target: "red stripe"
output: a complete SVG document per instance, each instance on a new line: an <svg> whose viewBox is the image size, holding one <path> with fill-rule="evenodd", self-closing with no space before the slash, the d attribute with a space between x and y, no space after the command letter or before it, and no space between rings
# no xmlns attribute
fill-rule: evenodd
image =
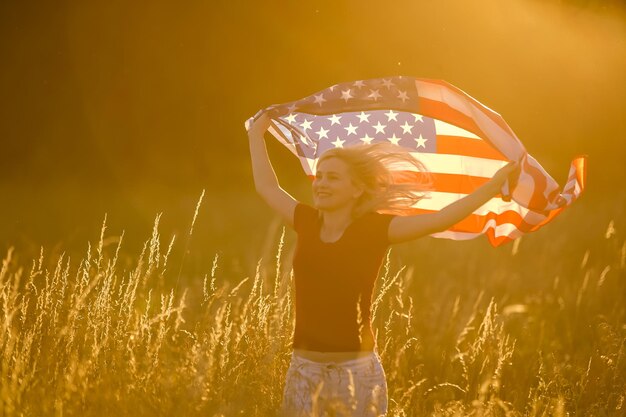
<svg viewBox="0 0 626 417"><path fill-rule="evenodd" d="M581 189L581 193L584 189L586 184L586 180L587 168L586 170L587 162L587 157L584 155L575 158L572 162L575 168L576 177Z"/></svg>
<svg viewBox="0 0 626 417"><path fill-rule="evenodd" d="M476 139L472 139L456 136L437 135L437 153L444 154L452 154L498 160L506 161L507 159L497 150L484 140Z"/></svg>

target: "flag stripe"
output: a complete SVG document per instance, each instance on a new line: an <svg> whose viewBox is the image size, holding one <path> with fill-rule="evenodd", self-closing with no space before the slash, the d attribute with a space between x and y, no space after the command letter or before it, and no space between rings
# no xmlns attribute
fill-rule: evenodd
<svg viewBox="0 0 626 417"><path fill-rule="evenodd" d="M432 183L431 188L442 192L468 194L474 191L489 180L489 178L481 177L477 177L462 175L439 173L429 173L428 175ZM397 171L392 173L392 177L396 183L422 183L424 180L424 174L413 171Z"/></svg>
<svg viewBox="0 0 626 417"><path fill-rule="evenodd" d="M421 199L414 208L438 211L460 199L466 196L468 194L434 191L427 193L428 197ZM529 210L519 205L513 201L508 202L498 197L493 197L472 213L480 215L485 215L490 212L500 213L509 210L516 210L524 216L529 215ZM411 212L409 208L407 212Z"/></svg>
<svg viewBox="0 0 626 417"><path fill-rule="evenodd" d="M446 154L422 153L412 152L411 155L419 161L423 163L429 172L463 175L467 175L475 177L482 177L491 178L501 167L505 165L504 161L466 156Z"/></svg>
<svg viewBox="0 0 626 417"><path fill-rule="evenodd" d="M572 165L571 170L575 175L580 185L581 189L584 189L586 180L586 165L585 167L586 159L584 156L576 157L573 162L572 160Z"/></svg>
<svg viewBox="0 0 626 417"><path fill-rule="evenodd" d="M464 137L450 136L446 136L437 134L437 152L444 154L454 154L506 161L507 159L498 151L482 140L470 140Z"/></svg>

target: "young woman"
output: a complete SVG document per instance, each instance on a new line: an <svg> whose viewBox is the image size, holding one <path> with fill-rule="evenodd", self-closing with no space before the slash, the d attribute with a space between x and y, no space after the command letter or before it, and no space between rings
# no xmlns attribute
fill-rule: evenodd
<svg viewBox="0 0 626 417"><path fill-rule="evenodd" d="M425 182L414 184L394 184L386 167L390 163L410 163L420 172L424 167L399 146L380 144L331 149L319 158L312 188L314 207L300 203L280 187L268 156L263 136L271 121L265 113L255 121L248 131L255 186L257 191L298 235L293 267L296 290L296 321L291 362L286 377L283 400L283 413L288 416L325 415L324 410L334 410L333 415L359 416L382 416L387 412L387 390L384 372L378 355L370 321L372 289L389 244L402 242L447 229L468 215L498 193L506 180L518 167L512 162L499 170L492 179L471 194L435 213L410 216L381 215L378 211L394 212L410 206L420 198L414 192L425 191Z"/></svg>

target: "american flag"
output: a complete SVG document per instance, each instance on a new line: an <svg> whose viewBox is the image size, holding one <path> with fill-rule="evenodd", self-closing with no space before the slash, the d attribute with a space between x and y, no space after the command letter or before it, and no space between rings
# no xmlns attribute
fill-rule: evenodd
<svg viewBox="0 0 626 417"><path fill-rule="evenodd" d="M409 215L437 211L470 193L493 176L495 172L509 161L515 160L521 163L521 173L512 192L505 190L448 230L431 235L435 237L460 240L471 239L485 233L492 246L498 246L543 226L579 197L585 186L586 160L584 156L578 157L572 161L566 185L562 191L556 182L527 151L502 117L461 90L442 80L422 79L403 76L387 78L363 80L338 84L297 101L271 106L258 112L256 118L265 111L273 116L269 132L298 157L306 174L313 177L317 160L326 149L382 142L388 142L407 148L414 157L423 163L432 175L433 191L405 213ZM398 172L397 179L410 180L410 172ZM254 117L246 122L247 127Z"/></svg>

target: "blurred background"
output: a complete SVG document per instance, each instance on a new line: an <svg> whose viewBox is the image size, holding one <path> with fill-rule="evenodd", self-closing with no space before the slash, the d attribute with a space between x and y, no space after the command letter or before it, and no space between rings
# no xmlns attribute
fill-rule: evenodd
<svg viewBox="0 0 626 417"><path fill-rule="evenodd" d="M626 7L620 1L511 0L366 2L362 1L250 2L214 0L175 2L70 1L0 2L0 253L13 246L24 254L38 253L40 245L53 251L83 254L97 239L106 212L110 245L124 231L125 249L138 254L151 232L155 216L162 211L161 230L166 244L174 234L180 247L193 248L193 255L186 261L203 268L218 253L232 260L231 270L246 268L274 247L281 225L254 192L244 121L266 105L295 100L339 82L394 75L446 79L502 115L530 152L562 185L573 156L589 154L587 193L552 224L528 239L551 239L550 228L583 240L588 232L587 219L603 227L612 219L618 234L624 229L626 167ZM308 183L294 157L271 141L270 151L283 186L298 198L309 202ZM191 241L186 237L202 189L206 191ZM467 244L487 251L486 239Z"/></svg>

